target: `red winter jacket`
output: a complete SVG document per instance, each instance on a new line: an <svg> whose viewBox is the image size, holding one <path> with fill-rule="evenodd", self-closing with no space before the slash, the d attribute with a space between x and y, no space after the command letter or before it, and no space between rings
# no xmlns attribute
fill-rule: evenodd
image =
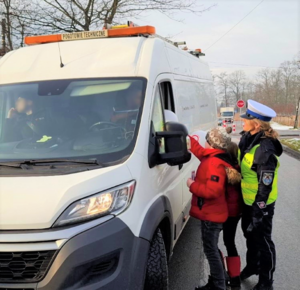
<svg viewBox="0 0 300 290"><path fill-rule="evenodd" d="M190 212L190 216L203 220L221 223L225 222L228 217L228 208L226 198L227 177L226 168L234 168L230 164L215 156L219 154L224 154L224 150L214 149L204 149L194 138L190 137L191 141L191 151L201 162L196 174L195 182L190 187L190 191L193 195L192 200L192 204ZM202 209L199 208L199 203L201 207L201 201L202 203Z"/></svg>

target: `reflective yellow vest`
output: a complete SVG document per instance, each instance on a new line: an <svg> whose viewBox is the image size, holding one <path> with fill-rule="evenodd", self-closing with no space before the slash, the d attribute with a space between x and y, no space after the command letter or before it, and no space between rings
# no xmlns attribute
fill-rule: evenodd
<svg viewBox="0 0 300 290"><path fill-rule="evenodd" d="M239 153L238 160L239 160L241 168L242 180L241 185L243 198L245 205L251 205L254 203L256 196L258 190L259 182L257 175L255 171L251 169L253 164L255 153L257 149L260 145L256 145L249 152L245 154L242 161L240 163L240 150ZM275 170L274 178L271 191L269 197L267 201L267 205L272 203L277 200L278 193L278 189L277 185L278 181L278 169L280 165L279 161L276 155L277 161L277 166Z"/></svg>

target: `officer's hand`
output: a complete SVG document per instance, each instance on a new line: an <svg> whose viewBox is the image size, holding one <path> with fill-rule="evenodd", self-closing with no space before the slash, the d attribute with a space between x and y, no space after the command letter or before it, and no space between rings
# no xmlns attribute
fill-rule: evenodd
<svg viewBox="0 0 300 290"><path fill-rule="evenodd" d="M18 113L16 109L15 108L11 108L8 113L8 119L12 119L16 117L17 117Z"/></svg>
<svg viewBox="0 0 300 290"><path fill-rule="evenodd" d="M253 229L260 229L262 225L263 219L262 217L254 217L256 216L252 217L252 221Z"/></svg>
<svg viewBox="0 0 300 290"><path fill-rule="evenodd" d="M252 218L251 227L248 228L247 231L250 232L253 230L256 230L261 228L263 220L264 213L264 209L261 209L256 202L252 206Z"/></svg>
<svg viewBox="0 0 300 290"><path fill-rule="evenodd" d="M251 233L254 230L259 230L261 228L262 224L262 218L252 217L252 220L247 229L247 233Z"/></svg>
<svg viewBox="0 0 300 290"><path fill-rule="evenodd" d="M258 219L261 219L264 215L265 208L260 208L256 202L252 205L252 217L254 217Z"/></svg>

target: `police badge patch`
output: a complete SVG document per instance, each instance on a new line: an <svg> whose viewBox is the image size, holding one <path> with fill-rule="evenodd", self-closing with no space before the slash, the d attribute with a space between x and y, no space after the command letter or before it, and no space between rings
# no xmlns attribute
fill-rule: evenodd
<svg viewBox="0 0 300 290"><path fill-rule="evenodd" d="M267 208L266 207L266 205L264 201L260 202L257 202L258 207L261 209Z"/></svg>
<svg viewBox="0 0 300 290"><path fill-rule="evenodd" d="M262 172L262 176L261 179L264 185L268 186L272 184L274 176L274 172Z"/></svg>

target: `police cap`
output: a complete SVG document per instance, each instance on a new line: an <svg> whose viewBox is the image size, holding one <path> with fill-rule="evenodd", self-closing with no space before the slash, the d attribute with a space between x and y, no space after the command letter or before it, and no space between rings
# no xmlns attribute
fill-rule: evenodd
<svg viewBox="0 0 300 290"><path fill-rule="evenodd" d="M271 121L272 118L276 117L276 113L274 110L267 106L253 100L248 100L247 103L247 110L245 114L241 115L241 118L250 120L253 119L257 119L268 122Z"/></svg>

